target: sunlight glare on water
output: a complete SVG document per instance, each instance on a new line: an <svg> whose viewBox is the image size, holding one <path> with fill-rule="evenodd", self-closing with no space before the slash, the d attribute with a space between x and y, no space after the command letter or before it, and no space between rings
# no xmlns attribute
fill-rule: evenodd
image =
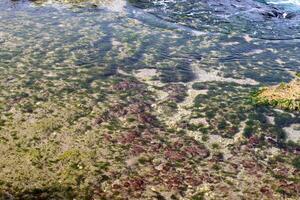
<svg viewBox="0 0 300 200"><path fill-rule="evenodd" d="M267 2L270 2L268 3L279 4L291 4L298 5L299 7L300 3L300 0L272 0Z"/></svg>
<svg viewBox="0 0 300 200"><path fill-rule="evenodd" d="M282 6L290 10L299 11L300 11L300 0L267 0L266 2L270 4L273 4Z"/></svg>

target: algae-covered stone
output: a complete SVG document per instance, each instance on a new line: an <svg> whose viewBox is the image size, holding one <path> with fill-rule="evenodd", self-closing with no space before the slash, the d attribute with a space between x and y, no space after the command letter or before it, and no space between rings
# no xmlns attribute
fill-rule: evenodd
<svg viewBox="0 0 300 200"><path fill-rule="evenodd" d="M253 95L253 97L256 103L260 104L264 104L271 105L278 108L290 110L299 111L300 109L300 79L296 77L296 79L289 83L282 83L278 85L269 87L267 88L263 88Z"/></svg>

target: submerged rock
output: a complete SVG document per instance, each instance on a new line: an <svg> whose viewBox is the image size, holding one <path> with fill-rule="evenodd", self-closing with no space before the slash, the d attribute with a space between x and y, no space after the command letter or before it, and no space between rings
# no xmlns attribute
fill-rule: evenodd
<svg viewBox="0 0 300 200"><path fill-rule="evenodd" d="M283 109L298 111L300 110L300 79L296 77L296 79L289 83L282 83L278 85L269 87L270 88L264 88L260 90L255 94L253 96L256 103L260 104L264 104L271 105L278 108Z"/></svg>
<svg viewBox="0 0 300 200"><path fill-rule="evenodd" d="M269 19L270 18L276 18L287 19L291 19L297 15L294 13L288 13L275 10L270 10L272 11L268 11L262 12L262 15Z"/></svg>

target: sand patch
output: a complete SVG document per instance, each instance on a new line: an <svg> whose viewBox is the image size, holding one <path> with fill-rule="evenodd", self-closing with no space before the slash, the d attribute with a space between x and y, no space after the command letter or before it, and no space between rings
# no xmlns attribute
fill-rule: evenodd
<svg viewBox="0 0 300 200"><path fill-rule="evenodd" d="M236 83L242 85L256 85L260 84L256 81L252 79L247 78L243 79L226 78L222 76L222 72L217 70L212 70L208 72L204 70L199 68L197 65L193 65L192 68L196 77L196 82L211 82L215 81L222 82L231 82Z"/></svg>
<svg viewBox="0 0 300 200"><path fill-rule="evenodd" d="M253 40L253 38L247 34L248 35L246 35L243 37L246 42L249 43Z"/></svg>
<svg viewBox="0 0 300 200"><path fill-rule="evenodd" d="M178 106L177 112L171 117L169 119L169 125L174 126L176 126L176 124L184 119L188 119L191 115L191 111L192 112L189 108L191 108L194 104L194 99L200 94L206 93L207 92L206 90L202 91L196 90L192 88L191 84L186 85L188 86L187 96L183 102L177 104ZM197 119L193 119L195 123L197 120Z"/></svg>
<svg viewBox="0 0 300 200"><path fill-rule="evenodd" d="M141 70L137 70L137 72L135 74L136 77L141 80L146 80L146 81L151 79L158 74L157 69L139 69Z"/></svg>
<svg viewBox="0 0 300 200"><path fill-rule="evenodd" d="M298 141L300 144L300 124L292 124L291 126L283 128L284 132L285 131L287 135L287 141L290 140L297 143Z"/></svg>
<svg viewBox="0 0 300 200"><path fill-rule="evenodd" d="M48 4L55 5L61 4L66 5L85 5L83 4L91 5L95 5L99 7L103 7L106 8L111 11L118 12L124 12L126 4L126 1L124 0L37 0L33 3L40 5L44 5Z"/></svg>

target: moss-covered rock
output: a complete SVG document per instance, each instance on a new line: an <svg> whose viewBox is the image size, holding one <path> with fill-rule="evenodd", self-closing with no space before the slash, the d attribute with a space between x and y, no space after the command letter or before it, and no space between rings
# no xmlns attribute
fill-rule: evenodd
<svg viewBox="0 0 300 200"><path fill-rule="evenodd" d="M282 109L298 111L300 110L300 79L296 77L296 79L289 83L282 83L278 85L260 89L259 91L252 95L254 101L258 104L262 104L269 105Z"/></svg>

